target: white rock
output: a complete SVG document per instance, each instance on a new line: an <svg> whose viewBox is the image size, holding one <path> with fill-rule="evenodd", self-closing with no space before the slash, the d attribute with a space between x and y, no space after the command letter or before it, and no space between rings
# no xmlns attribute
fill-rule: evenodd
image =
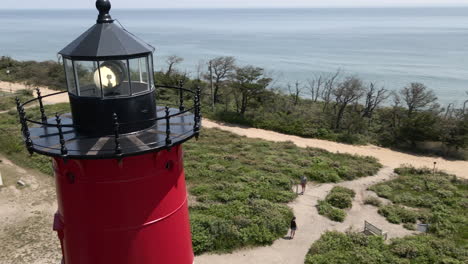
<svg viewBox="0 0 468 264"><path fill-rule="evenodd" d="M20 180L18 180L17 183L18 185L24 187L26 184L24 181Z"/></svg>

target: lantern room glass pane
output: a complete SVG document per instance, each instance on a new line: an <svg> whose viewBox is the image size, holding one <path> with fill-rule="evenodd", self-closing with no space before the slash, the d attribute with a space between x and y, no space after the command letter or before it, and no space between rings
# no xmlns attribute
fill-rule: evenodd
<svg viewBox="0 0 468 264"><path fill-rule="evenodd" d="M130 91L127 60L112 60L110 61L99 61L99 74L104 95L105 98L124 96L130 96Z"/></svg>
<svg viewBox="0 0 468 264"><path fill-rule="evenodd" d="M142 58L131 59L129 60L130 68L130 75L132 87L132 94L136 94L144 92L149 91L149 75L148 73L149 69L148 60L147 56Z"/></svg>
<svg viewBox="0 0 468 264"><path fill-rule="evenodd" d="M98 62L94 61L75 61L74 63L77 79L78 77L78 95L82 97L101 97L101 88L99 84L99 75L97 70L98 66Z"/></svg>
<svg viewBox="0 0 468 264"><path fill-rule="evenodd" d="M150 85L150 89L153 89L154 87L154 64L153 66L154 60L152 53L149 57L149 69Z"/></svg>
<svg viewBox="0 0 468 264"><path fill-rule="evenodd" d="M67 59L64 58L64 65L67 82L67 84L68 92L72 94L77 95L76 85L75 76L73 69L73 65L71 60Z"/></svg>

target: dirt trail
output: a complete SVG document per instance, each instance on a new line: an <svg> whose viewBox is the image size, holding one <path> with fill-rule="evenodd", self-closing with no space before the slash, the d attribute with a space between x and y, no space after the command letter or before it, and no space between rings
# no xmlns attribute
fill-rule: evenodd
<svg viewBox="0 0 468 264"><path fill-rule="evenodd" d="M213 264L217 263L230 264L258 264L262 263L275 264L303 264L309 248L323 233L329 230L334 230L343 232L350 228L357 231L362 231L365 219L370 222L388 232L388 238L401 237L406 235L413 234L413 232L405 229L400 225L388 223L385 218L379 215L376 207L363 204L364 198L372 194L366 190L367 187L376 183L387 180L393 177L392 168L386 167L375 176L362 178L354 181L332 184L308 185L306 193L289 204L297 218L298 230L293 240L283 239L276 240L271 246L240 250L231 254L213 255L208 254L196 257L195 263L200 264ZM327 194L335 185L344 186L353 189L356 193L352 208L348 211L348 215L343 223L334 222L325 217L319 215L315 206L318 200L324 199Z"/></svg>
<svg viewBox="0 0 468 264"><path fill-rule="evenodd" d="M15 165L4 157L0 156L0 170L4 182L4 186L0 188L0 264L56 264L60 262L60 245L58 241L57 236L52 230L52 224L53 216L57 208L53 178L35 171L26 170ZM19 187L15 184L19 179L28 184L24 187Z"/></svg>
<svg viewBox="0 0 468 264"><path fill-rule="evenodd" d="M50 88L45 87L27 86L24 84L20 83L16 83L4 82L0 81L0 90L4 92L15 92L19 90L23 90L26 89L30 90L34 88L39 88L41 92L42 96L48 95L50 94L59 92L59 91L48 89ZM58 103L69 102L68 94L64 93L65 94L61 94L49 97L44 98L43 101L44 104L56 104ZM36 96L36 92L34 90L34 96Z"/></svg>
<svg viewBox="0 0 468 264"><path fill-rule="evenodd" d="M426 167L433 168L435 162L437 162L436 168L458 176L462 178L468 179L468 161L451 161L443 158L414 155L396 151L372 145L358 146L344 144L330 141L298 137L261 129L252 128L229 124L219 123L204 119L203 122L203 127L210 128L216 128L251 138L258 138L266 140L279 142L282 141L290 141L300 147L311 147L323 149L336 153L343 153L356 154L375 157L385 166L394 168L398 167L402 164L410 164L416 167Z"/></svg>

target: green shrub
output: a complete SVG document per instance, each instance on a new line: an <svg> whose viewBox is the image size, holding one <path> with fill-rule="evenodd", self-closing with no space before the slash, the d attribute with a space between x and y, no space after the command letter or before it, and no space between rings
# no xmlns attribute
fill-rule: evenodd
<svg viewBox="0 0 468 264"><path fill-rule="evenodd" d="M364 204L371 205L378 207L380 207L382 204L381 200L376 197L370 196L369 196L364 200Z"/></svg>
<svg viewBox="0 0 468 264"><path fill-rule="evenodd" d="M350 189L338 186L335 186L326 197L325 200L319 200L317 206L318 211L320 215L323 215L334 221L343 222L346 216L346 212L340 209L351 208L352 204L352 200L355 195L354 191Z"/></svg>
<svg viewBox="0 0 468 264"><path fill-rule="evenodd" d="M446 263L456 263L458 264L467 263L468 257L465 248L456 245L453 241L442 239L429 235L425 235L409 236L402 238L391 240L389 245L385 244L382 238L377 236L366 236L361 233L350 233L328 232L321 236L311 247L306 257L305 264L326 264L330 263L337 264L360 263L403 264L408 264L412 263L423 264Z"/></svg>
<svg viewBox="0 0 468 264"><path fill-rule="evenodd" d="M354 191L350 189L338 186L335 186L326 197L326 201L331 205L338 208L342 209L351 208L352 206L352 200L355 195Z"/></svg>
<svg viewBox="0 0 468 264"><path fill-rule="evenodd" d="M412 230L416 230L415 224L411 223L407 223L403 224L403 226L405 229Z"/></svg>
<svg viewBox="0 0 468 264"><path fill-rule="evenodd" d="M205 206L197 206L190 208L192 234L193 245L195 254L199 254L210 251L223 252L228 252L239 247L257 245L269 245L279 237L286 235L292 215L291 211L286 205L275 204L265 200L250 200L245 203L238 201L228 203Z"/></svg>
<svg viewBox="0 0 468 264"><path fill-rule="evenodd" d="M352 198L348 195L344 193L329 193L331 194L327 195L326 200L329 204L335 207L342 209L350 208L352 205Z"/></svg>
<svg viewBox="0 0 468 264"><path fill-rule="evenodd" d="M330 192L331 194L335 194L340 193L344 194L352 198L354 198L356 194L354 190L344 187L339 186L334 186Z"/></svg>
<svg viewBox="0 0 468 264"><path fill-rule="evenodd" d="M386 198L388 199L392 194L392 188L386 185L375 185L369 188L369 190L375 191L377 195L381 197Z"/></svg>
<svg viewBox="0 0 468 264"><path fill-rule="evenodd" d="M386 217L389 222L397 224L404 223L416 223L417 217L418 219L418 214L415 212L404 208L404 207L397 205L386 205L379 208L378 213Z"/></svg>
<svg viewBox="0 0 468 264"><path fill-rule="evenodd" d="M336 208L335 208L325 201L321 200L319 200L317 205L317 209L320 215L323 215L332 220L338 222L343 222L346 216L346 214L343 210Z"/></svg>
<svg viewBox="0 0 468 264"><path fill-rule="evenodd" d="M321 236L321 238L314 243L307 254L305 262L307 264L337 264L360 263L389 263L387 264L402 263L388 250L388 246L383 243L383 238L376 236L367 236L361 233L342 233L334 231L335 232L327 232Z"/></svg>

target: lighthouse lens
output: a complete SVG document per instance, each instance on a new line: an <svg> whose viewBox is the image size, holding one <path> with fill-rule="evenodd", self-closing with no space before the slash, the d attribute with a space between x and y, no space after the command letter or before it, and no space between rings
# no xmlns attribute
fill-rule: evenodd
<svg viewBox="0 0 468 264"><path fill-rule="evenodd" d="M94 82L97 87L102 87L105 94L115 93L117 88L120 86L124 78L125 71L124 70L124 65L119 61L108 61L101 64L99 68L94 72Z"/></svg>

